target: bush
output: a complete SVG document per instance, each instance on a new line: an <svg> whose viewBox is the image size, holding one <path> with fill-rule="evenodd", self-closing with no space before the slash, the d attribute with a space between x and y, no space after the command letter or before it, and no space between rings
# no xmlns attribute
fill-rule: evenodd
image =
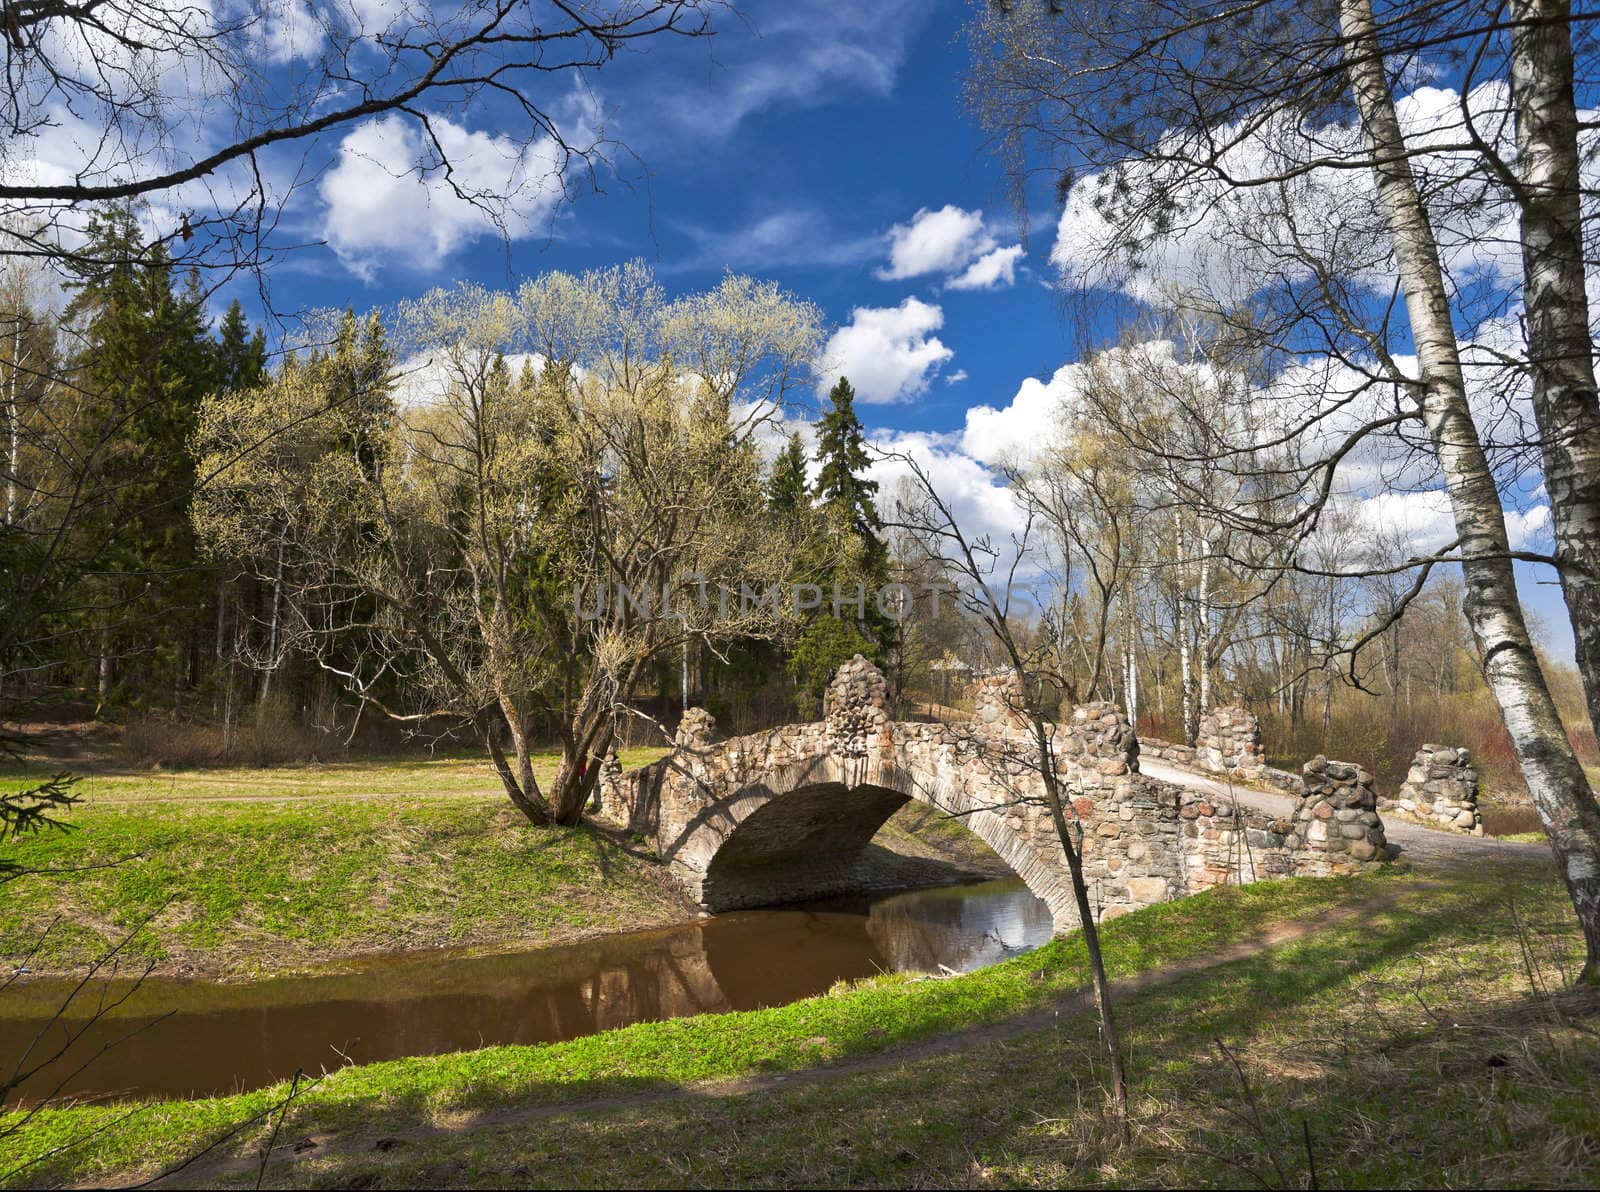
<svg viewBox="0 0 1600 1192"><path fill-rule="evenodd" d="M150 714L130 720L123 733L123 744L130 762L152 767L181 768L232 765L260 767L304 763L342 754L342 744L336 737L301 723L283 703L271 702L257 709L249 722L229 727L220 724L186 721L164 714Z"/></svg>

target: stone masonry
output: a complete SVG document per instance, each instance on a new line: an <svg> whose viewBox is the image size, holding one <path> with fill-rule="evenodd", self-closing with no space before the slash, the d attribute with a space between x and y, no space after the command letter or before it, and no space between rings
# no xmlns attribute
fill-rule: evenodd
<svg viewBox="0 0 1600 1192"><path fill-rule="evenodd" d="M1304 765L1304 791L1295 810L1289 845L1299 851L1322 855L1331 870L1337 870L1344 864L1385 859L1386 841L1370 773L1351 763L1332 761L1319 755Z"/></svg>
<svg viewBox="0 0 1600 1192"><path fill-rule="evenodd" d="M1143 755L1187 767L1199 767L1215 773L1226 773L1244 777L1259 777L1266 768L1265 757L1258 721L1254 714L1239 706L1229 705L1214 708L1201 717L1195 746L1152 739L1140 740Z"/></svg>
<svg viewBox="0 0 1600 1192"><path fill-rule="evenodd" d="M719 910L819 897L853 888L862 852L885 820L909 799L923 801L964 824L993 848L1050 908L1058 931L1072 930L1078 919L1064 856L1049 810L1030 721L1020 710L1020 685L1004 676L984 680L974 720L960 723L899 723L889 716L884 678L858 655L829 683L823 719L718 742L710 716L691 708L672 754L603 785L602 813L648 838L673 875L708 909ZM1345 872L1384 857L1370 788L1331 773L1301 802L1305 817L1277 818L1138 773L1139 742L1123 714L1111 704L1090 704L1047 726L1066 815L1080 840L1095 913L1104 918L1215 886L1277 876Z"/></svg>
<svg viewBox="0 0 1600 1192"><path fill-rule="evenodd" d="M1214 772L1235 773L1247 778L1265 769L1265 756L1257 717L1245 709L1234 705L1214 707L1201 718L1196 743L1196 751L1201 764Z"/></svg>
<svg viewBox="0 0 1600 1192"><path fill-rule="evenodd" d="M1483 832L1478 803L1478 776L1472 765L1469 750L1425 743L1415 755L1405 780L1394 799L1380 801L1379 810L1396 812L1413 817L1429 825L1480 836Z"/></svg>

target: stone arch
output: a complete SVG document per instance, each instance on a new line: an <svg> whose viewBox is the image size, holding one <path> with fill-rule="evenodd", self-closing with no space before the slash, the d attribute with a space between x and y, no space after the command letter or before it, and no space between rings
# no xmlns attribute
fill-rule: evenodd
<svg viewBox="0 0 1600 1192"><path fill-rule="evenodd" d="M841 756L831 751L792 762L717 797L705 798L697 813L663 844L662 855L697 900L709 910L717 911L817 898L858 888L862 853L890 815L912 800L953 816L988 845L1049 908L1058 931L1076 924L1076 914L1066 874L1054 858L1041 856L1009 818L1015 809L975 795L939 776L940 766L893 746L868 757Z"/></svg>

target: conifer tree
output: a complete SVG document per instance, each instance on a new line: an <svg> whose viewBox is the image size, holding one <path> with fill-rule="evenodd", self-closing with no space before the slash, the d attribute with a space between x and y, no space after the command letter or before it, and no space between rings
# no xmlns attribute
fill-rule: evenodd
<svg viewBox="0 0 1600 1192"><path fill-rule="evenodd" d="M874 501L879 485L864 474L872 462L865 449L864 430L854 410L855 391L846 378L841 377L828 394L831 406L818 423L817 462L821 465L813 495L833 523L843 526L860 541L862 573L868 583L881 583L887 576L888 551L880 535L883 525Z"/></svg>
<svg viewBox="0 0 1600 1192"><path fill-rule="evenodd" d="M806 453L801 435L796 431L774 461L767 483L767 505L774 514L793 515L810 508L810 496L806 476Z"/></svg>
<svg viewBox="0 0 1600 1192"><path fill-rule="evenodd" d="M95 409L90 438L99 445L96 477L103 499L103 518L81 528L105 537L95 548L98 615L101 695L110 687L113 656L137 657L143 693L177 692L193 683L200 624L205 620L214 587L201 564L187 510L196 478L188 447L200 402L218 381L218 346L208 337L203 294L195 274L177 284L164 246L145 247L137 212L124 204L97 213L90 224L91 249L83 259L110 263L80 271L66 316L84 329L76 372ZM134 627L163 625L161 641L130 640Z"/></svg>

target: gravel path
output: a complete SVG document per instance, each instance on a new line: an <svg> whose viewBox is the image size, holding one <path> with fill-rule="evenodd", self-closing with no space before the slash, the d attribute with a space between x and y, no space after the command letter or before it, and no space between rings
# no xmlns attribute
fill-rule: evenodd
<svg viewBox="0 0 1600 1192"><path fill-rule="evenodd" d="M1384 822L1386 838L1399 857L1426 866L1456 865L1484 860L1509 860L1551 863L1552 855L1545 845L1468 836L1430 828L1399 819L1391 819ZM1147 776L1224 798L1230 798L1247 807L1277 816L1287 816L1293 809L1294 801L1291 797L1242 786L1230 786L1225 780L1193 772L1160 761L1140 759L1140 771Z"/></svg>

